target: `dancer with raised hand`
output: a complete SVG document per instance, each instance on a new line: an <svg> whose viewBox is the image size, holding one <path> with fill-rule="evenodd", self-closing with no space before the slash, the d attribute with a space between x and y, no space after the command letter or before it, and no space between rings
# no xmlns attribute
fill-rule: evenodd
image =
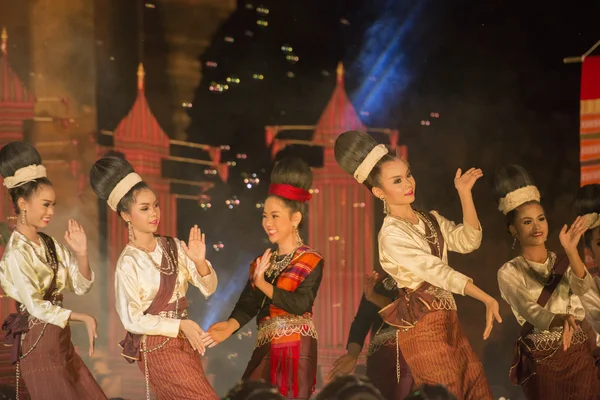
<svg viewBox="0 0 600 400"><path fill-rule="evenodd" d="M275 384L286 398L308 399L315 390L317 367L317 334L312 317L312 307L321 282L324 262L321 255L309 246L304 244L299 232L307 213L307 203L311 197L309 190L312 183L312 174L308 164L297 158L286 158L276 164L271 174L271 184L263 212L262 225L271 243L277 246L272 253L270 249L251 263L248 281L228 320L214 324L208 331L213 341L210 347L226 339L256 316L258 330L255 348L242 379L251 380L265 380Z"/></svg>
<svg viewBox="0 0 600 400"><path fill-rule="evenodd" d="M584 307L586 311L586 318L596 332L600 332L600 184L589 184L581 187L578 192L575 201L575 211L577 215L586 218L587 229L584 235L583 245L586 255L592 258L593 262L593 266L587 270L588 272L584 280L587 282L582 286L586 293L581 298ZM600 346L600 335L597 342Z"/></svg>
<svg viewBox="0 0 600 400"><path fill-rule="evenodd" d="M105 395L75 350L71 340L71 321L82 321L87 329L89 341L89 357L94 353L94 343L97 336L96 322L93 316L72 311L62 306L63 291L68 290L82 296L91 290L94 278L88 259L86 232L76 221L70 219L64 237L72 252L56 240L38 230L48 226L54 214L56 194L39 154L33 146L20 142L11 142L0 149L0 173L4 178L4 185L9 191L17 216L17 227L8 240L0 265L0 282L5 293L17 302L17 313L11 314L2 325L6 334L5 344L12 345L12 362L16 363L17 397L20 376L24 380L32 400L53 400L106 399Z"/></svg>
<svg viewBox="0 0 600 400"><path fill-rule="evenodd" d="M414 210L411 205L415 201L416 182L406 161L389 154L385 145L380 145L368 134L351 130L340 135L335 144L335 157L341 168L367 187L374 195L383 201L386 214L379 236L379 254L382 267L397 282L400 293L396 301L379 312L385 322L397 328L397 340L416 384L444 384L460 399L478 400L493 399L481 364L461 330L453 293L471 296L486 305L486 323L483 338L487 339L492 329L494 320L501 322L497 301L473 284L472 279L452 269L447 262L447 251L467 253L477 250L483 237L471 193L472 187L482 175L481 170L472 168L464 173L459 169L453 179L462 204L464 224L457 225L434 211L428 213Z"/></svg>
<svg viewBox="0 0 600 400"><path fill-rule="evenodd" d="M594 333L589 332L588 335L594 335L596 339L596 343L591 343L596 365L600 375L600 331L600 184L589 184L581 187L578 192L575 201L575 213L585 219L587 229L584 235L583 245L585 254L593 259L593 266L587 270L580 289L584 293L580 298L586 314L586 319L589 323L594 331ZM580 280L575 279L574 283L579 284Z"/></svg>
<svg viewBox="0 0 600 400"><path fill-rule="evenodd" d="M115 283L116 306L120 319L128 333L120 344L123 356L130 363L137 362L146 379L146 397L150 400L150 385L159 400L219 399L204 373L201 357L204 353L206 336L197 323L187 318L188 301L186 295L189 283L196 286L206 298L214 293L217 287L217 276L206 256L205 237L196 225L191 228L187 244L175 238L156 235L161 217L160 207L156 195L127 161L116 157L106 157L97 161L91 169L90 178L92 188L99 197L106 200L111 209L121 217L127 225L129 233L129 242L118 259L115 274Z"/></svg>
<svg viewBox="0 0 600 400"><path fill-rule="evenodd" d="M330 380L338 375L349 374L353 372L367 336L371 331L371 338L366 361L366 375L387 400L403 399L410 394L413 384L413 378L398 345L396 328L385 323L379 315L379 310L393 302L398 297L398 289L395 279L383 272L382 277L374 271L372 274L365 276L363 285L364 291L356 314L350 328L347 346L347 353L338 358L334 363L328 378Z"/></svg>
<svg viewBox="0 0 600 400"><path fill-rule="evenodd" d="M589 341L584 324L585 311L578 296L583 294L582 281L587 273L576 247L587 227L586 218L578 217L570 227L564 226L558 236L566 254L557 256L545 246L548 233L548 222L542 206L540 193L527 171L517 165L511 165L500 169L494 176L493 189L498 202L498 209L504 214L508 230L513 237L513 247L520 246L520 254L502 266L498 272L498 281L502 297L507 301L522 329L515 346L515 352L510 374L513 383L521 385L527 399L573 399L590 400L595 399L598 388L598 381Z"/></svg>

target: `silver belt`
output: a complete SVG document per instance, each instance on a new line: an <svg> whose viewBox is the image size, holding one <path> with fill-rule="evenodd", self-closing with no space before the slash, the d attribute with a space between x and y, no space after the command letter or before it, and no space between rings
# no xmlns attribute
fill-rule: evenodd
<svg viewBox="0 0 600 400"><path fill-rule="evenodd" d="M372 339L369 346L367 357L378 351L382 347L387 346L393 344L395 345L397 340L397 329L393 327L389 326L388 327L381 329Z"/></svg>
<svg viewBox="0 0 600 400"><path fill-rule="evenodd" d="M543 331L535 330L524 338L524 342L531 351L542 351L555 350L562 347L562 337L563 327L558 328L554 328L550 330ZM571 341L571 345L576 345L581 344L587 341L587 334L578 326L574 332Z"/></svg>
<svg viewBox="0 0 600 400"><path fill-rule="evenodd" d="M188 314L187 310L184 310L178 313L175 311L162 311L158 313L159 316L167 318L175 319L179 319L183 320L188 318Z"/></svg>
<svg viewBox="0 0 600 400"><path fill-rule="evenodd" d="M318 339L317 332L311 314L308 313L302 316L292 315L286 315L269 318L259 322L255 349L275 339L295 334L299 334L302 336L309 336Z"/></svg>

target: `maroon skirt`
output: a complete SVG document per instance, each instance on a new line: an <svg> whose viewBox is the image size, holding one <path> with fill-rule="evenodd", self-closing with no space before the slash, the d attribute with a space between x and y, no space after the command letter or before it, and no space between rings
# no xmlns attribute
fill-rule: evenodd
<svg viewBox="0 0 600 400"><path fill-rule="evenodd" d="M23 355L28 354L19 361L20 374L26 385L32 400L79 400L83 399L96 400L103 400L108 399L98 384L75 350L71 341L71 329L69 325L63 329L55 325L37 322L25 336L21 349ZM39 336L44 328L43 335Z"/></svg>
<svg viewBox="0 0 600 400"><path fill-rule="evenodd" d="M156 395L157 400L218 400L219 398L207 379L205 375L200 354L194 350L186 338L179 337L168 340L163 336L147 336L146 347L152 351L147 353L141 352L138 364L141 371L145 373L144 357L147 357L148 378L152 389Z"/></svg>
<svg viewBox="0 0 600 400"><path fill-rule="evenodd" d="M271 343L267 343L255 349L244 373L242 379L247 380L264 380L272 383L276 385L287 399L309 399L314 392L316 384L317 364L317 340L309 336L301 336L298 368L296 376L292 373L282 373L286 371L293 371L292 358L284 358L280 364L276 367L279 370L272 374L271 351ZM294 397L292 391L294 384L298 384L298 396ZM276 382L271 381L273 374L276 378ZM297 379L296 383L293 379Z"/></svg>
<svg viewBox="0 0 600 400"><path fill-rule="evenodd" d="M395 329L391 332L381 333L375 337L370 346L366 362L366 375L380 392L386 400L401 400L407 397L411 392L413 385L413 378L407 363L397 346L396 333ZM380 335L390 336L388 338L376 338Z"/></svg>
<svg viewBox="0 0 600 400"><path fill-rule="evenodd" d="M7 345L1 346L0 344L0 386L6 387L12 390L16 390L15 384L16 370L15 366L12 360L12 351L11 346ZM29 397L27 389L22 379L19 379L19 393L21 399L28 399Z"/></svg>
<svg viewBox="0 0 600 400"><path fill-rule="evenodd" d="M427 313L413 328L398 332L398 337L400 348L411 371L416 387L425 384L443 384L460 400L493 400L492 395L481 363L473 351L468 341L462 332L456 310L439 310Z"/></svg>
<svg viewBox="0 0 600 400"><path fill-rule="evenodd" d="M597 371L588 341L584 341L577 344L573 344L564 352L561 345L557 350L550 349L541 351L533 350L526 350L527 355L535 361L535 373L521 384L527 399L532 400L542 399L547 400L593 400L597 398L598 392L598 384Z"/></svg>

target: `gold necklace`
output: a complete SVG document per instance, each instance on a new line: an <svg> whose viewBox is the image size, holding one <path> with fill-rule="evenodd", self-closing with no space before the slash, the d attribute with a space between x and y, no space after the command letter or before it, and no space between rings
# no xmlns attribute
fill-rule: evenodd
<svg viewBox="0 0 600 400"><path fill-rule="evenodd" d="M58 268L58 263L55 257L51 253L48 248L45 241L41 237L40 235L37 235L39 241L44 250L46 257L41 256L36 249L36 245L31 241L21 232L18 229L17 231L23 238L26 242L32 249L38 260L49 267L56 272Z"/></svg>
<svg viewBox="0 0 600 400"><path fill-rule="evenodd" d="M423 221L428 226L431 233L430 235L426 235L421 232L416 227L415 229L415 224L404 218L390 214L391 217L403 222L407 224L411 230L415 233L420 237L429 243L436 246L440 255L441 253L441 249L439 244L439 240L438 236L437 231L429 219L430 218L425 217L421 211L414 210L415 214L417 215L418 219Z"/></svg>
<svg viewBox="0 0 600 400"><path fill-rule="evenodd" d="M158 264L153 258L148 250L138 245L132 241L130 243L131 246L145 253L148 258L157 270L161 273L167 275L171 275L177 271L177 265L171 259L171 257L166 250L162 244L161 241L155 238L157 245L160 246L163 256L166 257L167 263L167 268L162 268L162 263Z"/></svg>

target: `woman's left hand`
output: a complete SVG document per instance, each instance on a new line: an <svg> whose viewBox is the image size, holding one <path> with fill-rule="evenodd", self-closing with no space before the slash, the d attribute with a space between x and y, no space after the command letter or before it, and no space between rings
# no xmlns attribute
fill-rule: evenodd
<svg viewBox="0 0 600 400"><path fill-rule="evenodd" d="M559 234L560 243L566 251L577 251L577 246L582 236L587 229L588 225L587 218L583 216L578 216L569 229L566 223L561 230Z"/></svg>
<svg viewBox="0 0 600 400"><path fill-rule="evenodd" d="M462 169L458 168L454 178L454 182L456 189L460 192L471 191L476 181L483 176L482 170L478 168L471 168L462 175Z"/></svg>
<svg viewBox="0 0 600 400"><path fill-rule="evenodd" d="M271 255L271 249L267 249L264 253L263 256L258 258L256 267L255 268L253 277L255 282L260 282L264 280L264 275L270 265Z"/></svg>
<svg viewBox="0 0 600 400"><path fill-rule="evenodd" d="M374 290L374 288L379 279L379 276L377 272L374 271L370 274L366 274L363 281L363 291L366 299L370 301L372 297Z"/></svg>
<svg viewBox="0 0 600 400"><path fill-rule="evenodd" d="M181 245L185 253L189 259L197 265L201 264L205 261L206 257L206 249L205 236L198 227L196 224L190 230L189 238L187 246L185 242L181 241Z"/></svg>
<svg viewBox="0 0 600 400"><path fill-rule="evenodd" d="M68 222L68 228L64 236L65 240L73 252L77 255L83 256L87 255L87 237L84 228L74 220L70 219Z"/></svg>

